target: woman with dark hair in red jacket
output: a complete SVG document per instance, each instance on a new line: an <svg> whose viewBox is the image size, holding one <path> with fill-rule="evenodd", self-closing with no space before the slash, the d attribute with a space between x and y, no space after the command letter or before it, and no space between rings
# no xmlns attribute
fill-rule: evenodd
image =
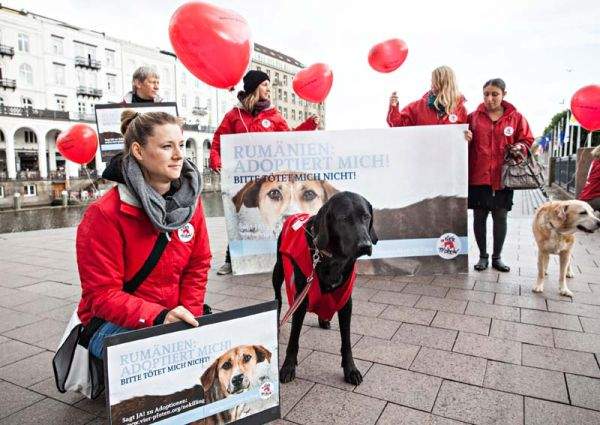
<svg viewBox="0 0 600 425"><path fill-rule="evenodd" d="M216 171L221 171L221 160L220 139L221 135L242 133L261 132L273 132L290 131L288 124L276 108L270 104L270 82L268 74L257 70L250 70L243 78L243 90L238 93L238 99L240 103L230 110L224 117L220 125L215 132L211 146L209 162L210 168ZM307 118L304 122L294 129L294 131L313 130L318 128L320 121L319 116L314 115ZM232 273L229 247L226 253L225 263L218 269L217 274L223 275Z"/></svg>
<svg viewBox="0 0 600 425"><path fill-rule="evenodd" d="M193 326L199 326L195 318L202 315L207 279L211 256L205 219L200 198L201 184L200 173L192 162L184 158L185 146L178 118L162 112L139 113L126 109L121 117L121 130L125 140L125 154L111 161L103 176L119 184L88 208L78 228L76 242L77 261L83 293L78 308L79 318L89 333L89 350L95 357L102 358L103 341L106 336L130 330L183 320ZM166 238L167 243L156 265L133 293L124 291L124 283L133 279L145 263L159 237Z"/></svg>
<svg viewBox="0 0 600 425"><path fill-rule="evenodd" d="M398 99L396 92L392 93L387 118L387 122L390 127L447 124L463 124L467 122L467 113L464 105L465 99L459 92L454 72L449 66L442 66L432 70L431 89L420 99L410 103L399 111Z"/></svg>
<svg viewBox="0 0 600 425"><path fill-rule="evenodd" d="M493 242L492 267L502 272L509 272L511 268L502 262L501 253L507 231L507 214L513 207L513 190L502 187L501 172L505 154L515 155L521 152L526 153L525 146L530 147L534 139L528 123L515 107L503 99L506 94L506 85L502 79L496 78L486 82L483 87L484 102L468 116L469 130L466 135L469 145L469 176L468 207L474 210L474 234L480 253L480 259L474 267L478 272L488 267L488 256L486 242L486 228L487 218L491 210L493 222Z"/></svg>

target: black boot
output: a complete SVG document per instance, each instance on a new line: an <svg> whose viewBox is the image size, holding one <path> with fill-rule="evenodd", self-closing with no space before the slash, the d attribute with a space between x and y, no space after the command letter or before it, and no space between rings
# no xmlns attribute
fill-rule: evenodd
<svg viewBox="0 0 600 425"><path fill-rule="evenodd" d="M208 304L204 304L203 307L203 315L207 315L212 314L212 310L210 306Z"/></svg>
<svg viewBox="0 0 600 425"><path fill-rule="evenodd" d="M488 268L489 263L488 258L490 258L486 255L487 256L480 256L480 258L477 264L475 264L474 269L477 271L482 271Z"/></svg>
<svg viewBox="0 0 600 425"><path fill-rule="evenodd" d="M501 272L508 272L510 271L510 267L503 263L500 257L496 258L492 257L492 267L497 270Z"/></svg>

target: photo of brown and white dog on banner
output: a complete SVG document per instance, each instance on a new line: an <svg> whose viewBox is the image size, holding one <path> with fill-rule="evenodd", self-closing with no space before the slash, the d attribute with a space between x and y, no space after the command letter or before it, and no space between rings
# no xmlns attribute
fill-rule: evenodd
<svg viewBox="0 0 600 425"><path fill-rule="evenodd" d="M352 291L356 276L356 261L358 257L372 254L373 245L379 241L373 225L373 210L371 204L363 197L353 192L341 192L332 196L319 210L315 217L305 213L290 216L285 222L277 243L277 258L272 277L272 281L280 313L282 302L281 288L284 281L289 304L292 312L292 326L285 359L280 371L280 381L285 383L295 379L300 333L306 312L317 313L321 328L329 328L332 317L337 311L341 338L342 368L346 382L356 385L362 383L362 375L354 363L351 346L350 333L352 309Z"/></svg>
<svg viewBox="0 0 600 425"><path fill-rule="evenodd" d="M283 171L264 176L246 183L232 198L236 213L242 215L242 206L246 209L256 209L260 215L260 222L267 231L275 232L274 238L280 230L282 222L287 216L297 213L303 212L314 215L328 199L339 191L325 180L314 179L314 175L310 173L287 171ZM259 221L251 215L251 221Z"/></svg>

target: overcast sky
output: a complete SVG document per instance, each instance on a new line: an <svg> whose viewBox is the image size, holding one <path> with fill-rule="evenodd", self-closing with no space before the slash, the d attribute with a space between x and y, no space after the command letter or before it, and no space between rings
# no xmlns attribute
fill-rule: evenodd
<svg viewBox="0 0 600 425"><path fill-rule="evenodd" d="M600 82L600 4L598 0L567 1L553 0L451 1L393 1L243 0L223 0L213 3L236 11L248 20L255 41L294 57L306 65L323 61L333 68L334 84L327 101L327 129L369 128L386 126L385 119L389 94L396 89L402 105L419 97L429 88L431 69L443 64L451 66L457 74L459 86L466 98L468 111L474 110L481 101L481 86L488 78L501 77L507 82L508 99L527 117L537 137L554 114L565 108L573 92L582 85ZM32 0L12 0L4 4L68 22L74 25L92 29L141 44L172 50L168 37L168 24L173 11L185 1L59 0L44 2ZM372 45L392 37L404 38L410 48L407 61L392 74L380 74L369 68L367 54Z"/></svg>

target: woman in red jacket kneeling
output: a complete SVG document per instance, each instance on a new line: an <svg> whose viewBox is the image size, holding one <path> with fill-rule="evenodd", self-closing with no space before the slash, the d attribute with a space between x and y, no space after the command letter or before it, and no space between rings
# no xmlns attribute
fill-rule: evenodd
<svg viewBox="0 0 600 425"><path fill-rule="evenodd" d="M77 260L82 288L82 296L77 312L90 337L89 350L94 356L102 358L103 339L110 334L182 320L193 326L199 325L195 318L202 315L208 273L211 257L205 219L200 199L201 179L196 166L184 157L185 147L181 128L176 117L162 112L139 113L124 110L121 120L121 130L125 140L125 151L121 158L112 161L104 174L119 184L88 208L78 228L76 242ZM130 281L143 266L159 237L166 237L167 244L156 265L133 294L124 291L124 282Z"/></svg>
<svg viewBox="0 0 600 425"><path fill-rule="evenodd" d="M239 104L232 108L224 117L214 135L211 147L209 162L210 168L216 171L221 171L221 158L220 141L221 135L258 132L273 132L290 131L288 124L275 107L271 106L270 99L270 82L268 74L257 70L249 70L243 79L243 90L238 93ZM293 130L295 131L316 130L320 122L319 116L313 115ZM225 263L218 269L217 274L223 275L232 273L229 247L226 253Z"/></svg>
<svg viewBox="0 0 600 425"><path fill-rule="evenodd" d="M511 210L513 203L513 190L502 187L501 172L505 154L514 155L520 152L526 153L525 146L530 147L534 139L527 121L512 105L504 100L506 93L506 85L502 79L497 78L487 81L483 87L484 102L468 116L469 130L466 135L469 142L469 176L468 207L474 210L474 233L480 253L480 259L474 267L478 272L488 267L488 256L486 244L486 221L491 210L493 221L493 240L492 268L504 272L510 271L510 267L502 262L501 253L507 230L507 213Z"/></svg>
<svg viewBox="0 0 600 425"><path fill-rule="evenodd" d="M454 72L449 66L442 66L432 70L431 89L423 95L421 99L412 102L399 111L397 92L393 92L390 101L387 119L387 123L391 127L448 124L463 124L467 122L467 113L464 105L465 99L459 92Z"/></svg>
<svg viewBox="0 0 600 425"><path fill-rule="evenodd" d="M590 168L586 182L579 196L579 199L588 202L593 209L600 212L600 145L592 151L592 156L593 160Z"/></svg>

